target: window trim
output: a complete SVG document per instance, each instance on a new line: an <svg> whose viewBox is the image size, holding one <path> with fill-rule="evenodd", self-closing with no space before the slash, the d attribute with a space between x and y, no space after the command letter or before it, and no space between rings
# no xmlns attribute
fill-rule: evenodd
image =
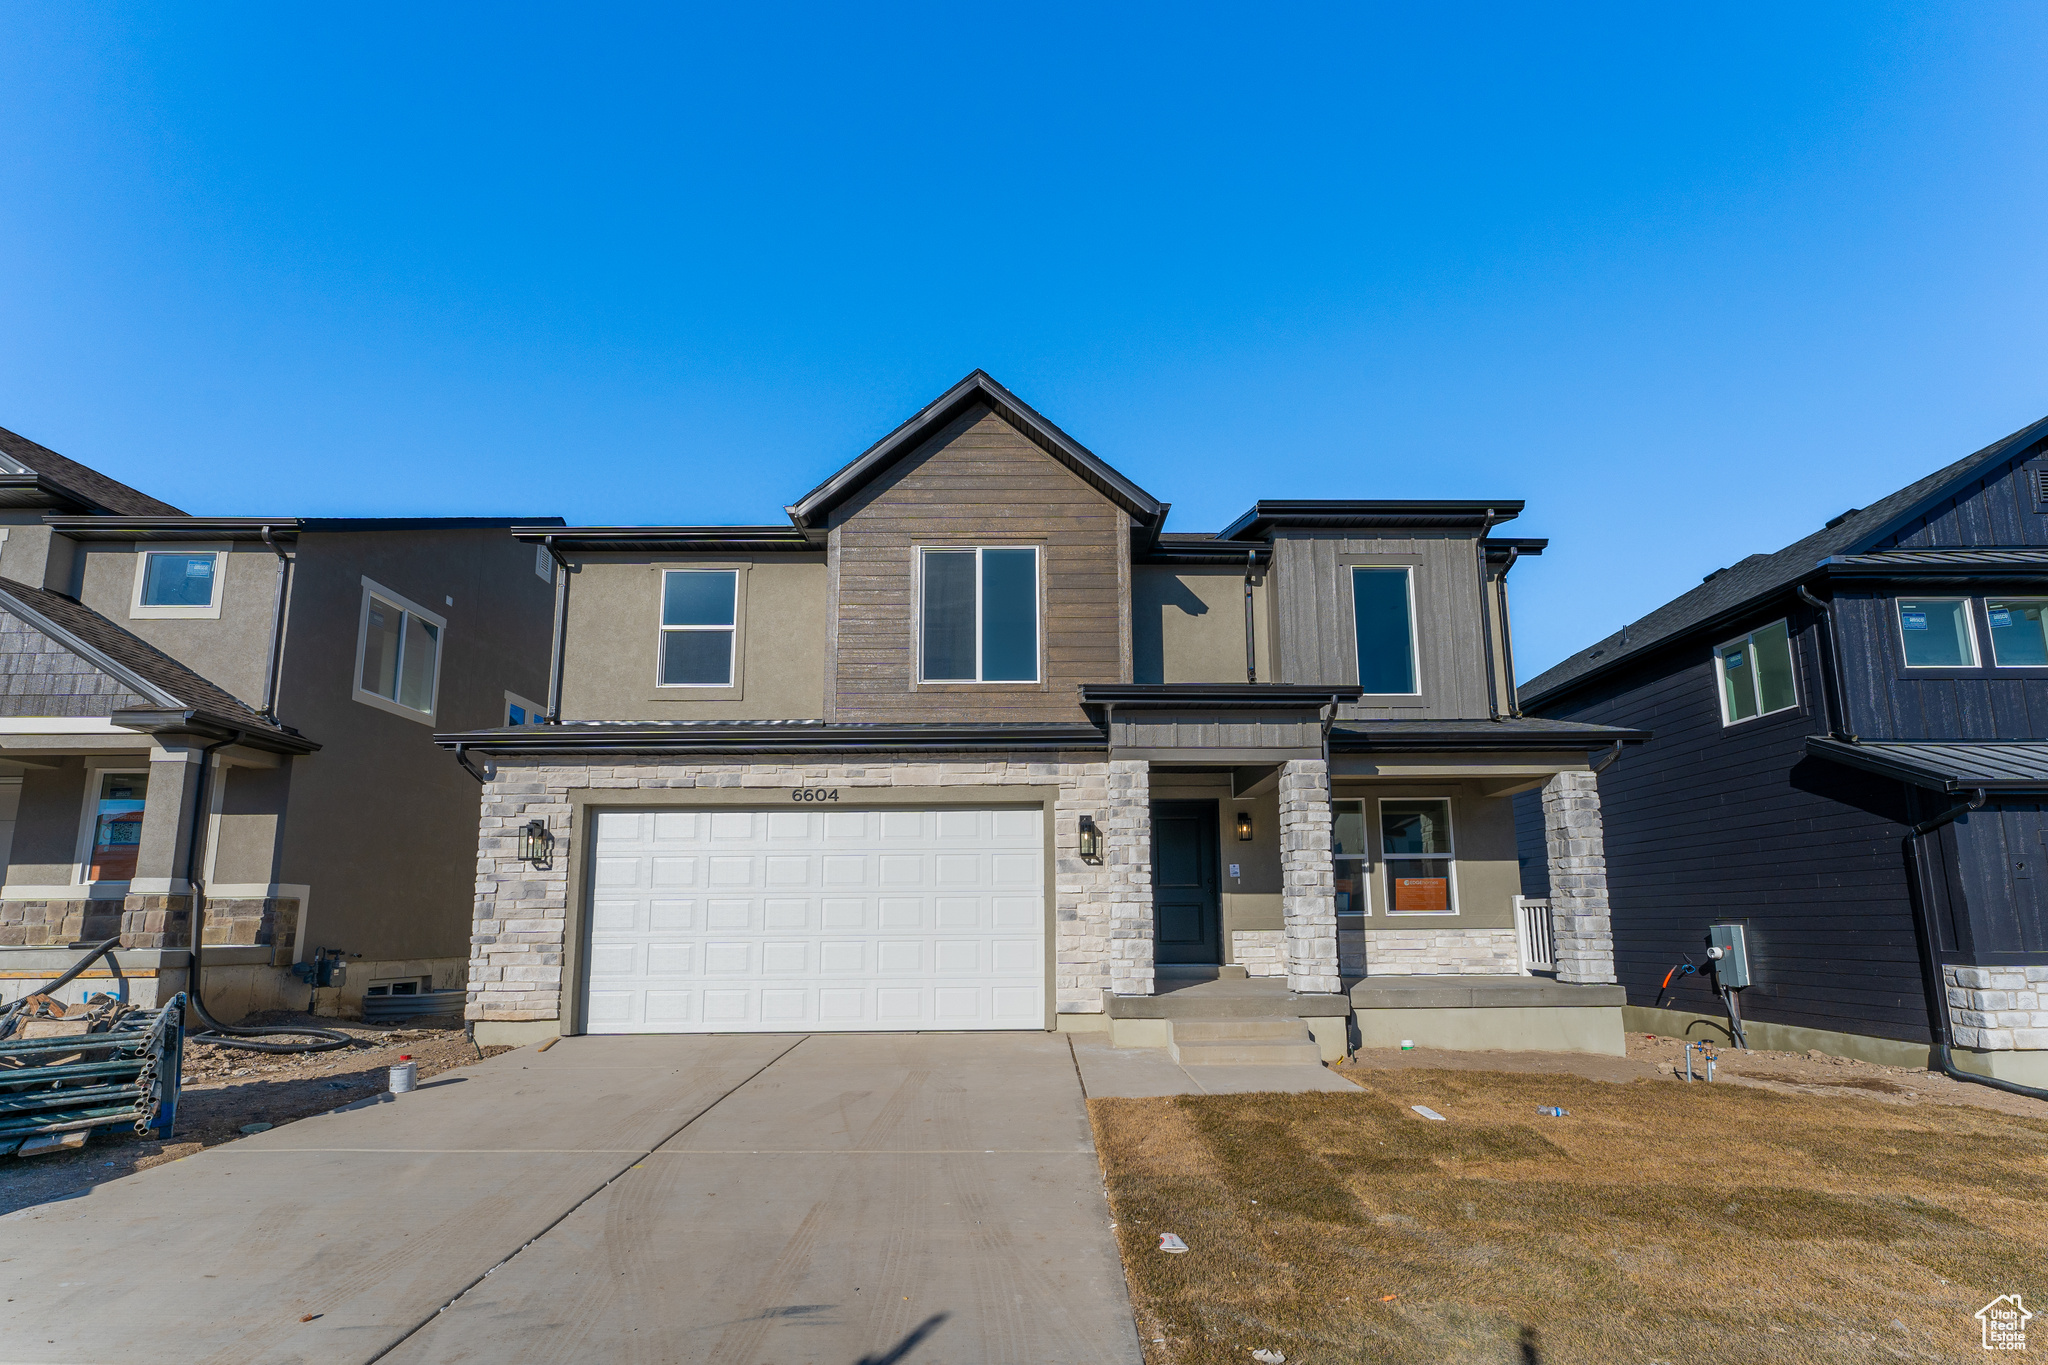
<svg viewBox="0 0 2048 1365"><path fill-rule="evenodd" d="M655 686L664 691L727 692L736 690L740 663L739 648L742 590L742 575L733 568L711 565L661 566L657 604L657 635L655 655ZM730 574L733 580L732 621L729 625L669 625L664 621L667 577L677 573ZM663 681L662 675L666 636L671 633L710 633L725 632L731 640L727 681L715 683L672 683Z"/></svg>
<svg viewBox="0 0 2048 1365"><path fill-rule="evenodd" d="M1917 602L1959 602L1963 604L1963 616L1967 627L1971 656L1969 662L1954 664L1932 664L1914 665L1908 660L1903 621L1903 605L1906 599L1895 594L1890 598L1895 635L1900 649L1900 667L1915 674L1971 672L1984 670L1990 667L1983 662L1984 650L1977 637L1977 599L1973 596L1935 595L1915 596Z"/></svg>
<svg viewBox="0 0 2048 1365"><path fill-rule="evenodd" d="M129 618L137 620L166 619L221 619L226 574L232 547L228 542L213 542L178 545L145 542L137 546ZM212 600L207 606L179 606L145 605L143 601L149 559L152 554L212 555L214 562Z"/></svg>
<svg viewBox="0 0 2048 1365"><path fill-rule="evenodd" d="M431 725L435 723L438 711L438 690L444 669L448 644L447 619L365 576L360 578L361 588L357 638L350 681L353 700L400 717ZM433 680L430 686L430 709L423 712L397 701L366 690L361 685L362 666L367 644L367 626L371 600L373 596L435 625L438 632ZM399 639L405 639L402 627Z"/></svg>
<svg viewBox="0 0 2048 1365"><path fill-rule="evenodd" d="M649 702L688 703L743 700L747 644L748 596L751 562L723 560L679 561L672 559L646 565L655 575L653 612L655 628L651 635L652 658L643 657L649 686L642 697ZM661 681L663 627L661 623L667 573L674 571L723 571L736 573L731 680L728 685L700 684L666 684Z"/></svg>
<svg viewBox="0 0 2048 1365"><path fill-rule="evenodd" d="M2041 664L2004 664L1997 660L1995 642L1989 617L1992 604L1995 600L2004 606L2017 603L2040 604L2048 612L2048 595L2013 594L1996 596L1988 593L1976 600L1972 615L1982 612L1985 629L1985 653L1990 656L1990 660L1979 664L1980 669L1994 670L2002 674L2041 674L2048 666Z"/></svg>
<svg viewBox="0 0 2048 1365"><path fill-rule="evenodd" d="M1381 705L1398 698L1410 704L1418 704L1425 691L1422 654L1420 646L1417 577L1422 564L1419 559L1405 561L1386 557L1347 558L1340 566L1345 581L1351 649L1350 654L1354 681L1362 685L1362 674L1357 626L1356 572L1361 569L1376 570L1399 570L1404 572L1407 590L1408 622L1414 690L1406 692L1364 692L1355 705Z"/></svg>
<svg viewBox="0 0 2048 1365"><path fill-rule="evenodd" d="M1373 888L1375 861L1372 852L1375 834L1367 825L1371 812L1369 798L1333 795L1331 799L1332 825L1332 841L1334 849L1335 821L1338 805L1357 805L1366 846L1356 854L1332 855L1333 871L1338 862L1356 863L1359 871L1355 880L1362 893L1354 895L1355 909L1337 912L1339 919L1349 917L1368 918L1372 917Z"/></svg>
<svg viewBox="0 0 2048 1365"><path fill-rule="evenodd" d="M503 728L512 728L509 712L511 707L517 706L523 709L530 718L519 728L527 728L544 722L546 709L521 695L505 689L502 702L504 721Z"/></svg>
<svg viewBox="0 0 2048 1365"><path fill-rule="evenodd" d="M139 764L125 756L96 766L89 758L85 769L86 779L74 851L75 855L71 875L71 886L97 892L88 899L115 899L126 895L133 879L92 880L91 876L92 854L97 831L99 792L103 779L111 775L140 775L152 779L155 775L147 760ZM148 803L145 791L145 809Z"/></svg>
<svg viewBox="0 0 2048 1365"><path fill-rule="evenodd" d="M967 688L1008 687L1042 689L1046 687L1045 632L1045 556L1040 543L975 542L966 544L920 543L913 545L915 591L912 631L915 661L914 686L921 688L963 687ZM1027 679L990 680L979 676L983 670L983 550L999 550L1027 549L1033 553L1034 589L1034 677ZM971 551L975 554L975 678L926 678L923 627L924 610L925 556L928 551Z"/></svg>
<svg viewBox="0 0 2048 1365"><path fill-rule="evenodd" d="M1391 877L1395 862L1441 860L1447 864L1446 873L1448 909L1441 911L1398 911L1394 909L1391 884L1385 886L1386 904L1383 911L1389 920L1428 917L1453 917L1461 915L1461 896L1458 884L1456 844L1456 798L1450 795L1379 796L1375 802L1375 820L1371 835L1372 845L1378 849L1376 861ZM1390 802L1410 803L1422 801L1440 801L1446 808L1446 850L1444 854L1390 855L1386 852L1384 836L1384 806Z"/></svg>
<svg viewBox="0 0 2048 1365"><path fill-rule="evenodd" d="M1798 651L1793 643L1796 637L1789 624L1789 618L1781 618L1761 624L1742 634L1716 644L1712 648L1715 694L1723 729L1801 710L1803 703L1799 674ZM1730 717L1723 651L1739 643L1745 644L1754 658L1755 652L1754 637L1759 632L1781 624L1785 625L1793 693L1793 701L1786 706L1766 711L1762 709L1760 676L1752 666L1752 693L1759 709L1751 716L1738 719Z"/></svg>

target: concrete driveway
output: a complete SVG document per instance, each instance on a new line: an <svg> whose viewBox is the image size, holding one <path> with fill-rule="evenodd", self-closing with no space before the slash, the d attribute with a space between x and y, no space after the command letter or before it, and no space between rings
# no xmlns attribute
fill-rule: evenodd
<svg viewBox="0 0 2048 1365"><path fill-rule="evenodd" d="M568 1038L544 1054L526 1048L427 1083L417 1093L295 1123L0 1220L0 1362L78 1362L154 1358L215 1362L720 1362L725 1365L934 1365L938 1362L1137 1362L1141 1359L1072 1054L1065 1038L1040 1034Z"/></svg>

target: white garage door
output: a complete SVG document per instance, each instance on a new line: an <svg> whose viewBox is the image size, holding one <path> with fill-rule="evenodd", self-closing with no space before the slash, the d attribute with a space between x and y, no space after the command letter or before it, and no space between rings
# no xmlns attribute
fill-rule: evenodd
<svg viewBox="0 0 2048 1365"><path fill-rule="evenodd" d="M597 817L587 969L587 1026L592 1033L1044 1028L1045 934L1042 809L771 809L602 811Z"/></svg>

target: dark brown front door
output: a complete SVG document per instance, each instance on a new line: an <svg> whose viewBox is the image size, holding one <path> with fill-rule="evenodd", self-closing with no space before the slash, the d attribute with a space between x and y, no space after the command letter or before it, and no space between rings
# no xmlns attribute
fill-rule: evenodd
<svg viewBox="0 0 2048 1365"><path fill-rule="evenodd" d="M1171 800L1152 803L1151 809L1155 916L1155 961L1161 964L1191 964L1214 965L1220 963L1220 908L1217 830L1218 808L1214 800Z"/></svg>

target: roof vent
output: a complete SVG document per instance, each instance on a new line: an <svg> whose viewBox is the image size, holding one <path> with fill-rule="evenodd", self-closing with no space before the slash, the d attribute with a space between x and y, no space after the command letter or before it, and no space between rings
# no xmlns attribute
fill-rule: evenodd
<svg viewBox="0 0 2048 1365"><path fill-rule="evenodd" d="M2032 466L2028 471L2029 482L2034 494L2036 511L2048 511L2048 464Z"/></svg>
<svg viewBox="0 0 2048 1365"><path fill-rule="evenodd" d="M1831 529L1841 524L1853 516L1857 515L1862 509L1853 507L1825 523L1825 529Z"/></svg>
<svg viewBox="0 0 2048 1365"><path fill-rule="evenodd" d="M1727 571L1726 565L1709 573L1702 578L1702 583L1710 582L1715 578Z"/></svg>

